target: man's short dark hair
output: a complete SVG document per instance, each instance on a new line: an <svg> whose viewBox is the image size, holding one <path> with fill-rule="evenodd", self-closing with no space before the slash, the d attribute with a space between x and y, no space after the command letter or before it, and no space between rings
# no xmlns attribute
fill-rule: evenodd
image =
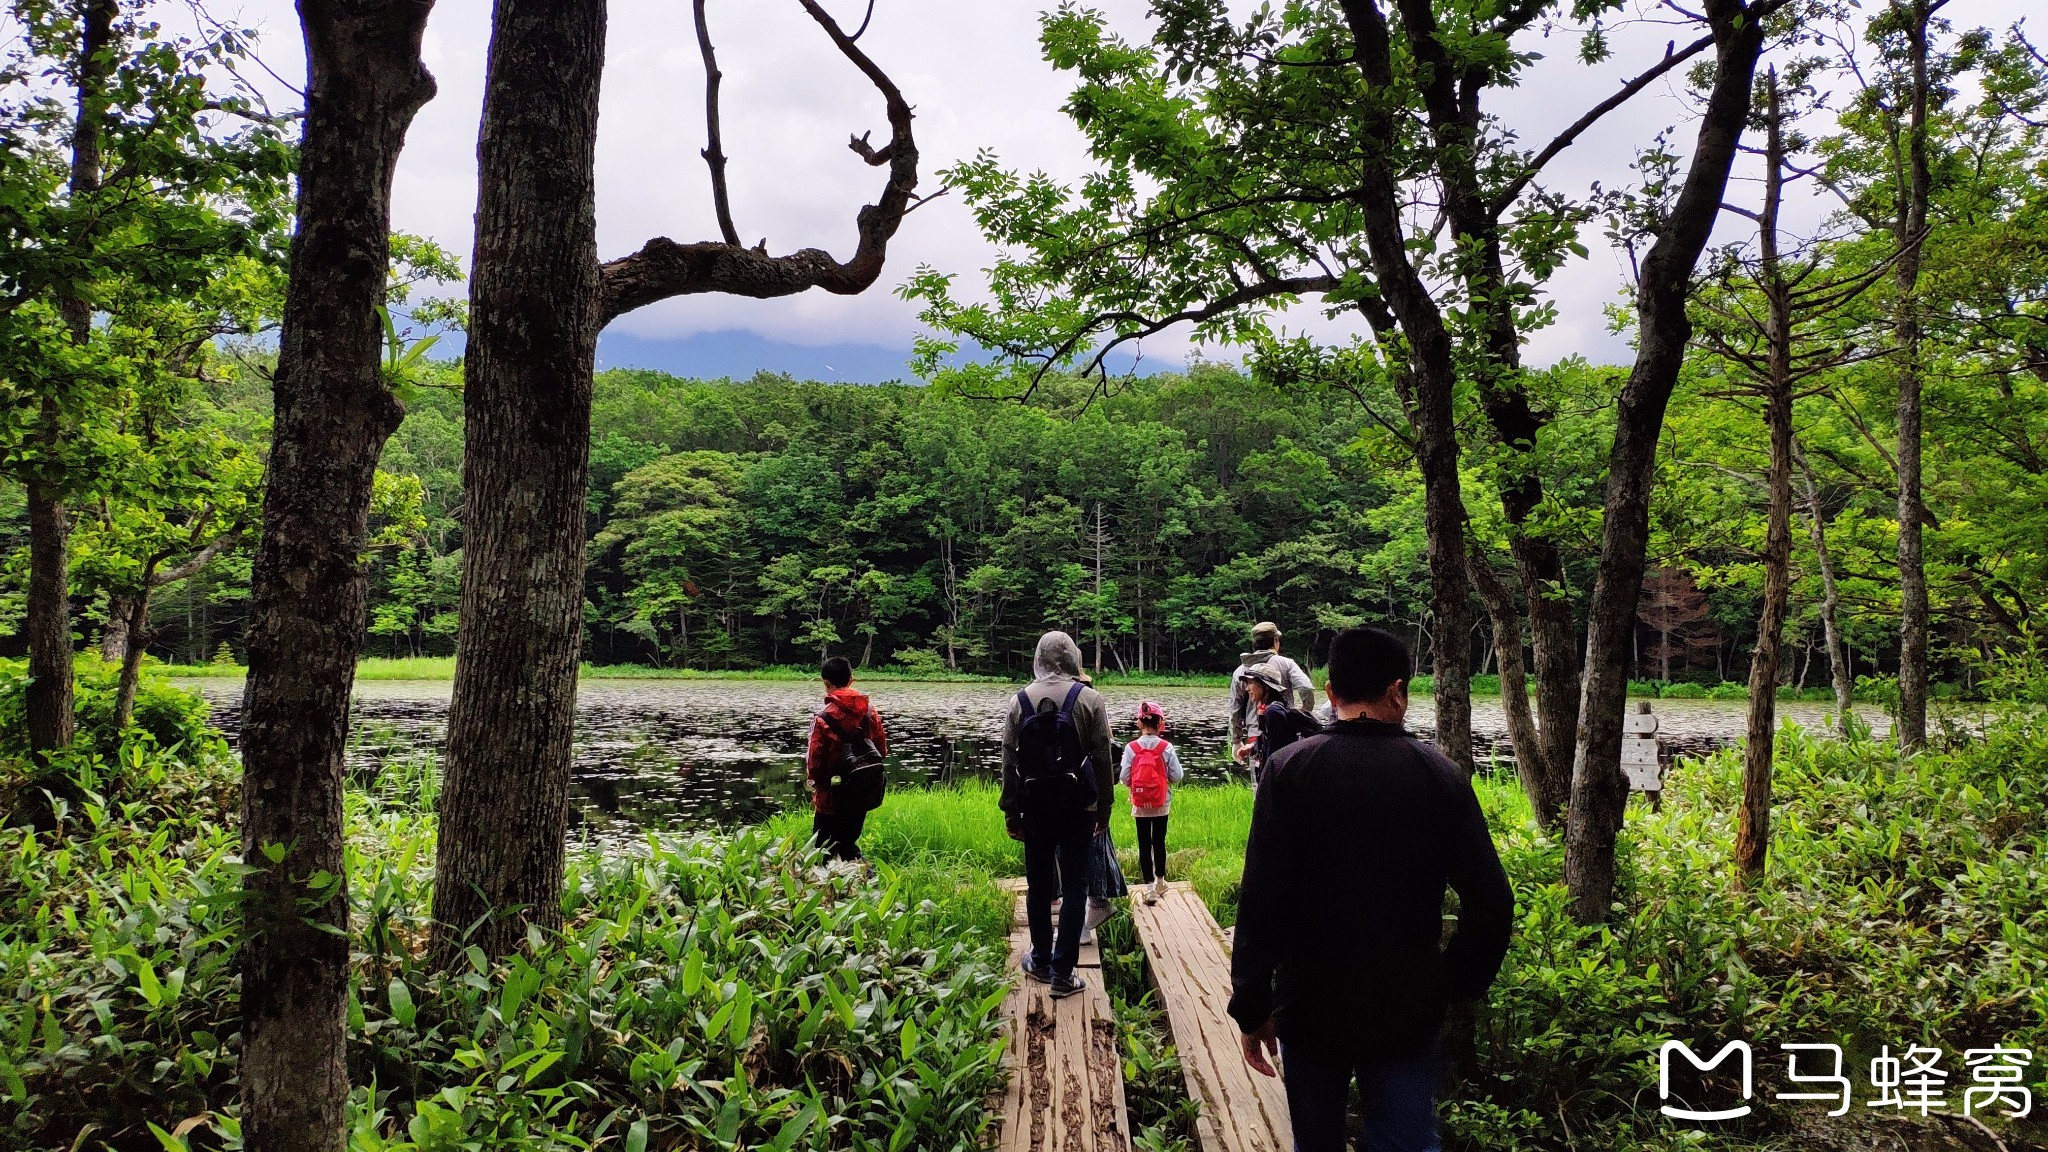
<svg viewBox="0 0 2048 1152"><path fill-rule="evenodd" d="M1339 632L1331 642L1326 672L1328 686L1335 697L1345 703L1360 704L1378 702L1394 685L1406 683L1413 674L1412 658L1406 643L1391 633L1375 627L1353 627Z"/></svg>
<svg viewBox="0 0 2048 1152"><path fill-rule="evenodd" d="M843 688L848 686L852 679L852 666L845 657L835 656L824 661L821 668L821 675L824 681L833 688Z"/></svg>

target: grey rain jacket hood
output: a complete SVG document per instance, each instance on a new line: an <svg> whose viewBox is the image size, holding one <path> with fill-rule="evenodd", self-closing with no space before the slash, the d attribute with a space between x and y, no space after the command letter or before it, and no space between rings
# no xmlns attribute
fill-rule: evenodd
<svg viewBox="0 0 2048 1152"><path fill-rule="evenodd" d="M1044 634L1038 642L1033 659L1034 680L1044 680L1058 676L1077 679L1081 670L1082 655L1077 643L1064 631L1051 631Z"/></svg>

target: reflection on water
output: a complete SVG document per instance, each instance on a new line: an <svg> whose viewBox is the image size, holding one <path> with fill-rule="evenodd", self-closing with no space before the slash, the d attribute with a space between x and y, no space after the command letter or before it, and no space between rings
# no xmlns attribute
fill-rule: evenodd
<svg viewBox="0 0 2048 1152"><path fill-rule="evenodd" d="M801 762L810 717L822 700L816 683L688 680L593 680L582 683L578 701L572 819L600 838L626 836L639 829L752 822L805 801ZM1004 685L864 683L889 730L892 782L929 783L996 772L1002 719L1017 689ZM441 751L452 684L447 681L362 681L357 686L352 767L373 774L387 758ZM1231 770L1225 752L1228 693L1225 689L1105 688L1119 741L1132 736L1131 716L1141 698L1158 699L1191 776L1219 780ZM1741 738L1746 714L1740 701L1667 700L1654 702L1664 742L1680 753L1701 753ZM1482 760L1490 754L1511 770L1504 720L1497 698L1474 699L1474 733ZM239 730L240 681L185 681L209 699L218 723L232 736ZM1820 703L1780 704L1780 714L1818 728L1828 709ZM1409 726L1422 736L1433 735L1430 701L1416 699Z"/></svg>

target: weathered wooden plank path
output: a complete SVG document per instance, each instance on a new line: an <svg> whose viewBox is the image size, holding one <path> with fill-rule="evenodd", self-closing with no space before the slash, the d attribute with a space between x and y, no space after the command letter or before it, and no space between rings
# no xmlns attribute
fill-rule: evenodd
<svg viewBox="0 0 2048 1152"><path fill-rule="evenodd" d="M1225 1012L1231 990L1226 938L1200 897L1186 883L1170 883L1158 903L1148 904L1134 888L1130 910L1147 956L1149 970L1175 1041L1190 1096L1198 1103L1197 1138L1203 1152L1284 1152L1292 1146L1285 1094L1280 1080L1255 1073L1243 1060L1239 1028Z"/></svg>
<svg viewBox="0 0 2048 1152"><path fill-rule="evenodd" d="M1009 1071L1008 1085L998 1105L997 1149L1001 1152L1128 1152L1131 1145L1118 1035L1111 1004L1103 985L1098 947L1084 945L1076 968L1090 985L1085 993L1055 1001L1048 987L1019 977L1003 1008L1010 1039L1005 1064ZM1030 946L1021 880L1005 884L1017 892L1010 944L1012 970Z"/></svg>

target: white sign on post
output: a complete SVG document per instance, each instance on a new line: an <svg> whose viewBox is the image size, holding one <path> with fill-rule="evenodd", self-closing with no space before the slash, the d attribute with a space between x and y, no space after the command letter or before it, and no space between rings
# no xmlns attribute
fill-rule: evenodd
<svg viewBox="0 0 2048 1152"><path fill-rule="evenodd" d="M1655 734L1658 729L1658 717L1653 714L1647 701L1638 701L1636 712L1624 716L1624 733L1621 752L1621 766L1628 779L1631 791L1650 793L1654 798L1662 791L1662 769L1660 747Z"/></svg>

